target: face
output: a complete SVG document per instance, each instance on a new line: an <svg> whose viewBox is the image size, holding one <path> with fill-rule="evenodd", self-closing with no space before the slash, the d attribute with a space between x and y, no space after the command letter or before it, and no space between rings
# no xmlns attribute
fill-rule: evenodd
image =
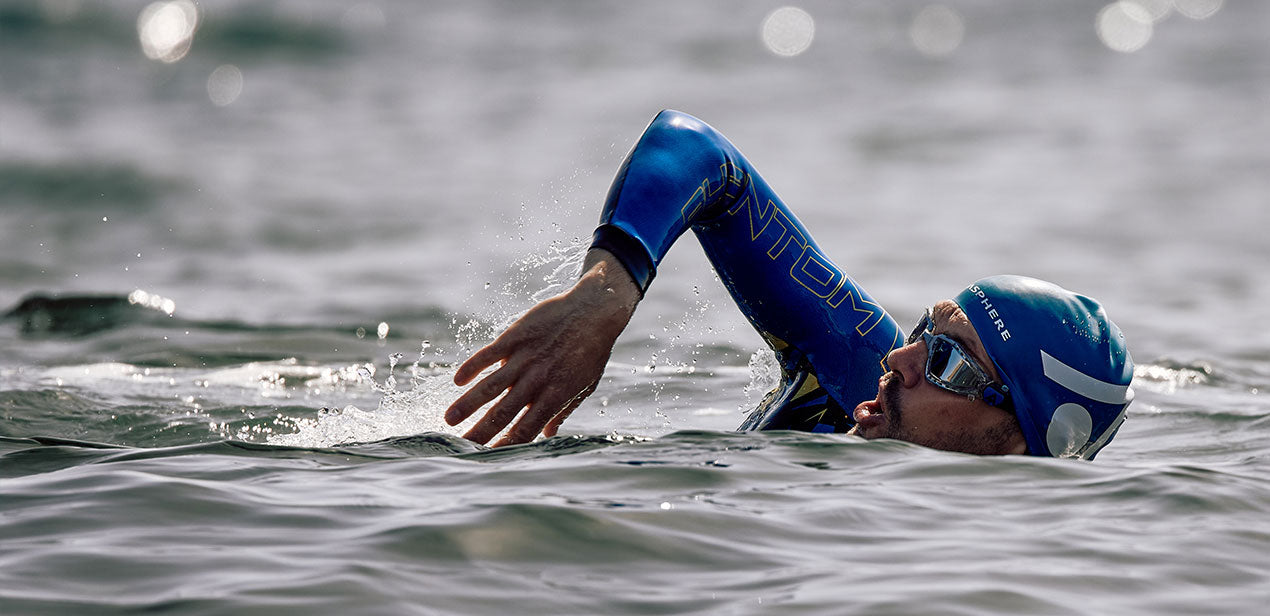
<svg viewBox="0 0 1270 616"><path fill-rule="evenodd" d="M925 341L919 337L916 341L891 352L886 361L890 370L880 378L878 395L875 400L863 402L853 411L857 426L851 432L867 439L890 438L907 441L938 449L988 455L1026 452L1026 443L1013 413L990 405L980 400L953 393L932 384L925 377L927 350ZM931 309L934 334L944 334L961 344L996 381L1000 379L979 338L966 316L954 302L945 299Z"/></svg>

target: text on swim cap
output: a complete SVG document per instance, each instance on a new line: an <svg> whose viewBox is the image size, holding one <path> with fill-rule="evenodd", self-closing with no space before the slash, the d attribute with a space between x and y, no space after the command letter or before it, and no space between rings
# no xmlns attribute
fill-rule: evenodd
<svg viewBox="0 0 1270 616"><path fill-rule="evenodd" d="M995 325L1000 336L1003 341L1008 341L1011 337L1009 330L1004 321L996 310L984 291L976 284L970 286L968 290L975 294L979 298L981 305L992 322Z"/></svg>

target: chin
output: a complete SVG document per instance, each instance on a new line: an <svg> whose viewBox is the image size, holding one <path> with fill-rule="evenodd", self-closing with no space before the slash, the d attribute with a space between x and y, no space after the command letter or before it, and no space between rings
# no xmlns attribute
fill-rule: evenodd
<svg viewBox="0 0 1270 616"><path fill-rule="evenodd" d="M880 426L873 426L867 429L864 429L857 427L855 434L867 440L872 440L889 437L888 423Z"/></svg>

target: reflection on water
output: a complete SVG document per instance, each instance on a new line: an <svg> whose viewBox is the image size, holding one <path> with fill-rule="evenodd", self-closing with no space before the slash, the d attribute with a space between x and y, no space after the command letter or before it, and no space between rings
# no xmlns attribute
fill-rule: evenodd
<svg viewBox="0 0 1270 616"><path fill-rule="evenodd" d="M137 28L142 50L148 58L166 63L174 63L184 58L189 51L198 25L199 18L197 6L191 0L172 0L152 3L144 8L137 19Z"/></svg>

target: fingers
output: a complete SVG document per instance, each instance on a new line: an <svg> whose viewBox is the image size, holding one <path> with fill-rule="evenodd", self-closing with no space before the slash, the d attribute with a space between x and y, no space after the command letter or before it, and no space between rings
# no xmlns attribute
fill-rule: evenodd
<svg viewBox="0 0 1270 616"><path fill-rule="evenodd" d="M453 378L455 384L461 386L465 385L487 368L507 356L509 350L500 345L502 337L479 350L460 365Z"/></svg>
<svg viewBox="0 0 1270 616"><path fill-rule="evenodd" d="M483 406L493 401L493 406L483 413L464 437L479 443L489 442L510 425L511 429L496 444L502 445L532 441L549 423L553 435L564 420L594 388L599 379L612 346L612 336L606 336L605 319L589 318L590 304L567 295L542 302L528 312L490 344L476 352L455 370L453 381L460 386L480 380L447 408L443 418L450 425L457 425L471 417ZM481 379L482 371L501 361L503 365Z"/></svg>
<svg viewBox="0 0 1270 616"><path fill-rule="evenodd" d="M526 393L525 387L517 387L512 389L489 410L463 437L469 440L483 444L487 442L500 432L529 404L533 397L531 393ZM536 430L528 439L532 439L537 434Z"/></svg>
<svg viewBox="0 0 1270 616"><path fill-rule="evenodd" d="M494 443L492 447L497 447L530 442L541 432L546 433L543 425L548 419L543 412L535 412L535 408L531 408L500 440Z"/></svg>
<svg viewBox="0 0 1270 616"><path fill-rule="evenodd" d="M530 442L541 432L545 436L554 436L562 422L568 417L595 388L594 384L572 397L558 389L547 389L532 403L529 411L516 422L503 438L495 443L494 447Z"/></svg>
<svg viewBox="0 0 1270 616"><path fill-rule="evenodd" d="M491 446L496 447L532 442L540 432L546 435L544 424L547 418L542 417L540 413L536 413L531 409L500 439Z"/></svg>
<svg viewBox="0 0 1270 616"><path fill-rule="evenodd" d="M566 409L557 414L549 420L542 430L542 435L549 438L557 435L559 428L567 417L572 411L572 409Z"/></svg>
<svg viewBox="0 0 1270 616"><path fill-rule="evenodd" d="M542 430L542 434L546 437L552 437L556 436L561 425L576 408L580 404L580 400L576 403L574 403L562 410L549 420Z"/></svg>
<svg viewBox="0 0 1270 616"><path fill-rule="evenodd" d="M451 426L459 424L470 416L482 406L497 397L516 382L517 366L510 364L505 365L482 380L466 392L448 407L444 415L445 421Z"/></svg>
<svg viewBox="0 0 1270 616"><path fill-rule="evenodd" d="M595 391L597 384L592 384L577 395L565 405L563 409L550 419L542 431L543 435L547 437L552 437L557 435L559 428L562 424L582 402L586 398Z"/></svg>

